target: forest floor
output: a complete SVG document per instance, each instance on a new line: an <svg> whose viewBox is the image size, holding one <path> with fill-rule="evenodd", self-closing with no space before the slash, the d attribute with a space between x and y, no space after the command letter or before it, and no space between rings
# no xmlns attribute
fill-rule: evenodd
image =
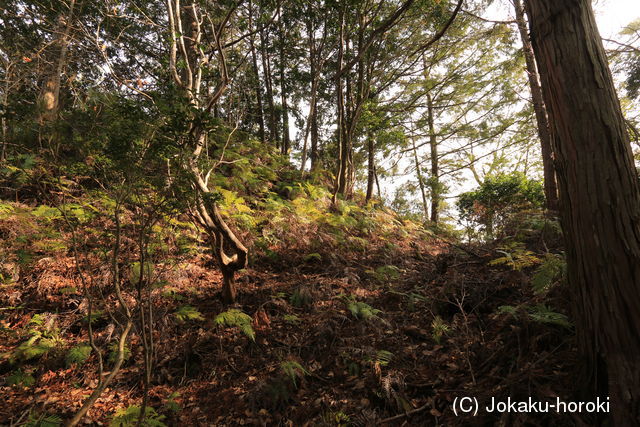
<svg viewBox="0 0 640 427"><path fill-rule="evenodd" d="M206 255L195 257L166 272L172 287L154 291L153 301L156 319L155 356L149 403L168 425L426 425L521 425L573 425L575 420L544 415L479 413L475 418L456 418L451 408L455 397L472 396L486 403L493 396L544 400L557 396L568 398L572 392L575 357L573 332L565 327L532 321L524 309L547 301L531 292L526 273L490 264L492 248L476 248L480 255L472 255L435 238L430 241L397 242L401 249L392 258L374 251L349 255L330 265L313 258L299 265L274 265L249 269L238 278L239 296L235 306L224 306L219 295L221 278ZM87 341L86 303L79 291L73 256L44 257L35 262L29 275L0 290L4 305L0 345L0 396L0 424L13 425L24 422L35 413L71 417L97 384L97 358L93 354L83 366L65 364L64 352L49 352L34 367L22 366L38 378L32 387L9 386L5 383L10 371L8 356L18 349L36 313L45 325L53 325L67 348ZM140 404L142 371L140 337L133 333L130 358L88 414L87 423L106 425L116 410ZM220 326L214 322L216 316L233 307L251 315L255 340L237 328ZM114 339L109 319L105 316L93 322L96 343L106 348ZM201 314L180 320L170 314L186 304Z"/></svg>

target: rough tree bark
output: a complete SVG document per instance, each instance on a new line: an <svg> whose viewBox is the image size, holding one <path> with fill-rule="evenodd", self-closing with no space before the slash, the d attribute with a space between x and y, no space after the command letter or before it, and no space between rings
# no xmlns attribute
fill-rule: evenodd
<svg viewBox="0 0 640 427"><path fill-rule="evenodd" d="M542 81L544 100L549 113L560 193L560 213L565 240L569 282L572 288L576 322L580 349L593 373L599 357L606 367L613 422L617 426L640 426L640 289L640 190L627 130L589 0L527 0L525 4L529 18L532 42Z"/></svg>
<svg viewBox="0 0 640 427"><path fill-rule="evenodd" d="M548 120L547 110L543 98L542 89L540 85L538 70L528 32L521 0L513 0L515 11L516 21L523 46L523 50L528 78L532 97L532 101L537 124L538 133L541 145L541 152L543 164L544 184L544 189L547 209L554 212L558 212L558 193L551 141L552 136Z"/></svg>

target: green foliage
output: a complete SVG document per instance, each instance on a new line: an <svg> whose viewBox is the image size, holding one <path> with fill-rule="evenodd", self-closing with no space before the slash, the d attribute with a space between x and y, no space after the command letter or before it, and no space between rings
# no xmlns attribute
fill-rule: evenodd
<svg viewBox="0 0 640 427"><path fill-rule="evenodd" d="M174 314L177 320L181 323L188 321L203 321L205 320L201 312L200 312L193 306L186 305L178 308Z"/></svg>
<svg viewBox="0 0 640 427"><path fill-rule="evenodd" d="M512 316L517 319L518 317L517 312L517 308L509 305L498 306L498 313L503 314L508 314Z"/></svg>
<svg viewBox="0 0 640 427"><path fill-rule="evenodd" d="M13 364L24 362L40 358L54 349L64 346L64 341L60 338L58 329L55 325L55 317L46 317L40 314L35 314L27 324L27 332L31 337L20 344L12 353L8 360Z"/></svg>
<svg viewBox="0 0 640 427"><path fill-rule="evenodd" d="M134 427L138 425L138 421L141 413L141 407L133 405L126 408L122 408L116 411L109 425L111 427ZM166 424L163 422L166 417L163 415L158 414L154 408L147 406L145 409L144 420L140 425L147 427L166 427Z"/></svg>
<svg viewBox="0 0 640 427"><path fill-rule="evenodd" d="M283 373L291 382L296 389L297 387L297 381L303 378L309 373L297 362L289 360L291 361L285 361L280 364L280 368Z"/></svg>
<svg viewBox="0 0 640 427"><path fill-rule="evenodd" d="M516 243L497 250L495 251L504 255L489 262L490 265L505 265L515 270L520 270L540 263L541 259L532 252L524 248L523 244Z"/></svg>
<svg viewBox="0 0 640 427"><path fill-rule="evenodd" d="M551 308L544 304L539 304L533 307L521 306L523 308L506 305L498 307L498 313L511 315L516 319L518 319L518 312L526 313L526 316L531 320L538 323L548 324L560 326L571 329L572 325L567 316L563 314L556 312Z"/></svg>
<svg viewBox="0 0 640 427"><path fill-rule="evenodd" d="M90 315L88 314L83 318L83 322L88 323L86 322L91 322L92 325L96 323L105 318L105 314L103 310L99 310L93 309Z"/></svg>
<svg viewBox="0 0 640 427"><path fill-rule="evenodd" d="M85 344L81 344L70 349L67 354L65 358L66 365L69 366L73 364L80 365L84 364L89 357L92 350L91 346Z"/></svg>
<svg viewBox="0 0 640 427"><path fill-rule="evenodd" d="M558 325L567 328L571 328L571 323L568 319L566 315L553 311L551 308L543 304L539 304L529 309L529 317L533 320L540 323Z"/></svg>
<svg viewBox="0 0 640 427"><path fill-rule="evenodd" d="M562 278L565 274L566 268L566 264L562 256L555 254L547 253L543 262L535 271L532 277L531 282L533 289L536 294L542 293L549 289L553 284Z"/></svg>
<svg viewBox="0 0 640 427"><path fill-rule="evenodd" d="M175 400L181 396L182 395L178 392L172 392L168 397L165 406L168 411L175 414L179 413L182 409L181 405Z"/></svg>
<svg viewBox="0 0 640 427"><path fill-rule="evenodd" d="M457 206L462 220L466 220L473 224L481 226L488 237L493 237L495 232L499 231L510 215L527 209L542 208L544 201L544 195L543 186L539 181L527 178L523 173L514 173L487 177L478 189L461 194L457 202Z"/></svg>
<svg viewBox="0 0 640 427"><path fill-rule="evenodd" d="M347 308L355 318L359 320L363 320L367 321L378 317L378 315L382 311L372 307L366 303L349 298L346 301Z"/></svg>
<svg viewBox="0 0 640 427"><path fill-rule="evenodd" d="M436 316L433 320L431 324L432 330L432 336L434 340L437 344L441 344L442 337L450 331L450 328L444 321L440 316Z"/></svg>
<svg viewBox="0 0 640 427"><path fill-rule="evenodd" d="M144 282L149 283L154 273L155 267L153 263L148 261L144 263L144 268L141 268L140 262L135 262L131 264L130 271L130 282L136 286L141 280ZM142 272L142 277L140 276Z"/></svg>
<svg viewBox="0 0 640 427"><path fill-rule="evenodd" d="M118 358L119 350L119 345L117 341L109 344L109 351L108 355L107 360L111 365L115 364ZM126 344L123 349L123 361L129 360L131 356L131 352L128 346Z"/></svg>
<svg viewBox="0 0 640 427"><path fill-rule="evenodd" d="M26 427L57 427L61 426L63 422L61 418L56 415L44 414L30 413L29 418L23 426Z"/></svg>
<svg viewBox="0 0 640 427"><path fill-rule="evenodd" d="M218 315L213 321L218 325L222 325L230 327L238 327L251 341L255 341L255 332L252 326L252 318L248 315L240 310L236 309L231 309Z"/></svg>
<svg viewBox="0 0 640 427"><path fill-rule="evenodd" d="M18 369L10 374L6 379L6 384L10 386L18 386L27 388L31 387L35 384L36 380L31 374L23 372L22 370Z"/></svg>
<svg viewBox="0 0 640 427"><path fill-rule="evenodd" d="M367 272L372 275L378 282L385 283L396 281L400 278L400 272L399 268L393 265L378 266L375 270L368 270Z"/></svg>
<svg viewBox="0 0 640 427"><path fill-rule="evenodd" d="M283 316L283 320L288 323L295 325L299 324L301 321L300 317L299 317L296 315L286 314Z"/></svg>
<svg viewBox="0 0 640 427"><path fill-rule="evenodd" d="M322 261L322 257L321 254L317 253L309 253L311 254L307 254L304 258L304 261L307 262L313 261L313 260L321 262Z"/></svg>
<svg viewBox="0 0 640 427"><path fill-rule="evenodd" d="M314 298L312 294L308 288L304 286L301 286L294 291L291 295L289 299L290 302L294 307L301 308L309 306L313 304Z"/></svg>

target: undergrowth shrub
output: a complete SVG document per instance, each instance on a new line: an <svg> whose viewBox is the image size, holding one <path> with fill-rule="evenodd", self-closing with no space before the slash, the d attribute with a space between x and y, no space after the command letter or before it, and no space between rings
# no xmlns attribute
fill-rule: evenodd
<svg viewBox="0 0 640 427"><path fill-rule="evenodd" d="M479 229L486 239L492 239L503 232L505 224L509 217L518 212L534 209L540 209L544 202L544 193L542 184L536 180L527 178L524 174L517 172L513 173L486 177L485 181L475 190L460 194L457 204L461 220L468 222L468 231L470 235L475 229Z"/></svg>

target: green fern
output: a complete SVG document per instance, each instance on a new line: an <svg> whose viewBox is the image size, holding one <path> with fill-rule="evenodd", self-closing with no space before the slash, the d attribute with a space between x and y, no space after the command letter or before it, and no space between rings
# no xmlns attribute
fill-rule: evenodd
<svg viewBox="0 0 640 427"><path fill-rule="evenodd" d="M306 307L312 305L314 299L312 294L307 287L303 286L295 290L292 294L289 299L290 303L295 307L300 308Z"/></svg>
<svg viewBox="0 0 640 427"><path fill-rule="evenodd" d="M509 314L515 318L517 319L518 317L517 312L517 308L513 306L505 305L498 307L498 313L503 314Z"/></svg>
<svg viewBox="0 0 640 427"><path fill-rule="evenodd" d="M566 263L560 255L547 253L543 262L536 270L531 280L532 287L535 293L538 294L542 293L549 289L556 281L564 276L566 267Z"/></svg>
<svg viewBox="0 0 640 427"><path fill-rule="evenodd" d="M141 408L135 405L133 405L126 408L122 408L116 411L109 425L111 427L133 427L138 425L138 420L140 416ZM166 417L163 415L159 415L153 407L145 407L145 418L141 425L147 427L166 427L166 424L163 422Z"/></svg>
<svg viewBox="0 0 640 427"><path fill-rule="evenodd" d="M283 317L283 320L288 323L293 324L295 325L300 323L301 321L300 317L296 315L285 314Z"/></svg>
<svg viewBox="0 0 640 427"><path fill-rule="evenodd" d="M194 307L187 305L178 308L174 314L177 320L181 323L188 321L204 321L205 319L202 314Z"/></svg>
<svg viewBox="0 0 640 427"><path fill-rule="evenodd" d="M347 308L356 319L363 320L367 321L368 320L378 317L377 315L382 311L374 308L367 304L363 302L357 301L347 301Z"/></svg>
<svg viewBox="0 0 640 427"><path fill-rule="evenodd" d="M28 420L24 425L24 427L56 427L61 426L63 421L58 415L54 415L31 413Z"/></svg>
<svg viewBox="0 0 640 427"><path fill-rule="evenodd" d="M134 262L130 268L130 281L133 285L137 285L140 281L142 272L142 280L148 283L153 275L154 271L154 264L150 262L145 262L143 268L141 269L140 262Z"/></svg>
<svg viewBox="0 0 640 427"><path fill-rule="evenodd" d="M567 316L563 314L555 312L549 307L543 304L541 304L534 307L530 308L529 313L529 317L533 320L540 323L548 324L552 324L560 326L571 329L572 325Z"/></svg>
<svg viewBox="0 0 640 427"><path fill-rule="evenodd" d="M301 364L295 361L286 361L281 363L280 367L282 371L285 375L291 382L296 389L297 387L296 379L297 380L301 379L309 373L303 368Z"/></svg>
<svg viewBox="0 0 640 427"><path fill-rule="evenodd" d="M9 375L6 379L6 384L10 386L18 386L27 388L31 387L35 384L36 380L31 374L23 372L22 370L18 369Z"/></svg>
<svg viewBox="0 0 640 427"><path fill-rule="evenodd" d="M71 366L73 364L80 365L84 364L89 357L91 353L92 349L89 345L81 344L70 349L65 358L65 360L67 367Z"/></svg>
<svg viewBox="0 0 640 427"><path fill-rule="evenodd" d="M117 360L119 351L119 345L117 341L109 345L109 353L107 359L108 363L115 364ZM123 361L129 360L131 356L131 352L128 346L125 344L123 354Z"/></svg>
<svg viewBox="0 0 640 427"><path fill-rule="evenodd" d="M42 357L44 355L61 343L59 339L49 338L43 338L42 334L36 333L29 339L18 346L10 358L10 363L15 363L18 361L27 361Z"/></svg>
<svg viewBox="0 0 640 427"><path fill-rule="evenodd" d="M215 324L231 327L237 327L249 338L253 341L255 341L255 332L252 327L252 318L248 315L240 310L236 309L231 309L218 315L214 320Z"/></svg>

